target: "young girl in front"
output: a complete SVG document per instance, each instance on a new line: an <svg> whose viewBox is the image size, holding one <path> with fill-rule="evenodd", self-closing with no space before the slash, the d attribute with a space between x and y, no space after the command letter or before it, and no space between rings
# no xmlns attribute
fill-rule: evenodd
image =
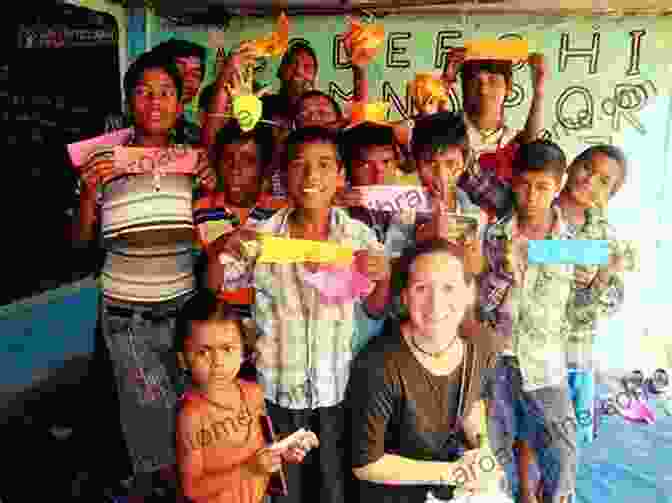
<svg viewBox="0 0 672 503"><path fill-rule="evenodd" d="M190 300L184 307L179 320L177 346L179 362L190 373L193 386L184 396L177 420L177 455L180 478L184 494L195 503L260 503L266 493L272 474L281 471L281 462L302 463L306 451L296 447L281 450L267 446L261 422L266 420L263 389L258 384L238 378L239 372L247 354L248 341L240 316L228 305L220 302L208 292L202 292Z"/></svg>

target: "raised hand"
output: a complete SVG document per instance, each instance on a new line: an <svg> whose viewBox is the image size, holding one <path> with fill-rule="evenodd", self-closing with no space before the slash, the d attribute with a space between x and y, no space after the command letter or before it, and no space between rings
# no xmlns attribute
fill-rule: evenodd
<svg viewBox="0 0 672 503"><path fill-rule="evenodd" d="M447 90L451 89L456 81L460 65L464 62L466 55L466 48L451 48L446 55L446 60L443 72L441 78Z"/></svg>
<svg viewBox="0 0 672 503"><path fill-rule="evenodd" d="M540 53L531 53L527 61L531 68L532 74L533 89L535 93L539 93L543 92L547 74L547 67L544 55Z"/></svg>

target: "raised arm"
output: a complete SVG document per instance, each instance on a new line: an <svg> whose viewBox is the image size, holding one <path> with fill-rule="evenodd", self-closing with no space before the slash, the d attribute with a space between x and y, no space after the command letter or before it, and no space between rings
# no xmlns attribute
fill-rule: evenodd
<svg viewBox="0 0 672 503"><path fill-rule="evenodd" d="M252 42L242 42L222 64L216 79L212 103L209 112L205 118L202 130L201 142L208 149L214 144L217 133L231 118L232 97L235 92L240 89L243 83L243 76L242 72L244 67L254 62L256 52Z"/></svg>
<svg viewBox="0 0 672 503"><path fill-rule="evenodd" d="M544 127L543 103L547 70L545 59L542 53L535 53L530 55L528 62L531 68L533 93L531 104L524 130L519 134L518 138L521 143L529 143L534 141L538 138Z"/></svg>

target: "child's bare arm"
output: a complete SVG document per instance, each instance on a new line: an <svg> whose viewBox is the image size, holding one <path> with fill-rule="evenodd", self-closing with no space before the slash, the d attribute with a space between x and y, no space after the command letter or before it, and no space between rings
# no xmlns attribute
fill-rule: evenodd
<svg viewBox="0 0 672 503"><path fill-rule="evenodd" d="M544 126L543 104L544 100L544 88L547 70L545 60L543 54L537 53L530 55L528 62L531 68L532 74L533 93L531 105L525 127L519 136L519 140L523 143L529 143L535 141L539 136Z"/></svg>

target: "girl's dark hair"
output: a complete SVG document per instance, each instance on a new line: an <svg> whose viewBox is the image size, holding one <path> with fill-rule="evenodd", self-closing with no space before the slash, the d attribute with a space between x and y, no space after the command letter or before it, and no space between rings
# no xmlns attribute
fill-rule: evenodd
<svg viewBox="0 0 672 503"><path fill-rule="evenodd" d="M141 80L144 72L148 70L159 69L168 74L174 82L176 88L178 100L181 99L183 90L183 82L178 69L173 60L166 57L161 53L150 51L142 54L130 65L124 77L123 85L127 103L132 103L134 92L136 87Z"/></svg>
<svg viewBox="0 0 672 503"><path fill-rule="evenodd" d="M246 132L241 129L238 121L232 120L219 130L216 137L214 152L214 158L215 162L220 162L222 146L238 143L246 143L251 140L256 144L258 157L261 163L260 168L263 177L272 161L273 149L273 138L271 128L264 124L257 124L254 129Z"/></svg>
<svg viewBox="0 0 672 503"><path fill-rule="evenodd" d="M285 143L285 150L287 163L291 162L295 157L297 149L300 145L318 142L332 144L335 148L337 155L340 161L340 134L327 128L321 127L308 127L295 130L290 133Z"/></svg>
<svg viewBox="0 0 672 503"><path fill-rule="evenodd" d="M552 141L544 140L537 140L530 143L522 144L519 149L514 160L513 167L513 175L518 176L524 172L535 171L543 171L551 174L561 180L567 169L567 164L566 157L561 147Z"/></svg>
<svg viewBox="0 0 672 503"><path fill-rule="evenodd" d="M343 118L342 110L340 106L336 100L330 95L321 91L317 90L310 90L301 95L297 103L296 108L297 114L299 109L305 100L315 97L322 97L328 100L336 113L339 119Z"/></svg>
<svg viewBox="0 0 672 503"><path fill-rule="evenodd" d="M214 293L208 290L201 290L184 304L177 317L176 327L175 350L179 352L183 352L185 348L185 342L191 335L191 322L219 322L229 321L235 323L239 328L243 345L248 349L255 342L250 340L243 324L242 317L232 306L226 303L219 301Z"/></svg>
<svg viewBox="0 0 672 503"><path fill-rule="evenodd" d="M416 161L422 156L428 154L432 155L445 150L449 147L458 147L462 151L465 165L467 165L470 159L470 148L466 125L461 114L450 112L440 112L417 120L413 131L412 142L412 152Z"/></svg>
<svg viewBox="0 0 672 503"><path fill-rule="evenodd" d="M617 162L620 168L621 173L610 194L610 198L612 197L621 189L627 178L629 170L629 165L626 157L624 153L620 148L613 145L605 144L600 144L589 147L585 150L574 159L569 168L571 170L575 163L584 162L590 162L595 154L603 154L609 158Z"/></svg>
<svg viewBox="0 0 672 503"><path fill-rule="evenodd" d="M254 362L256 335L254 329L245 328L242 315L232 306L217 299L216 294L209 290L203 289L185 303L178 315L176 323L176 334L174 348L176 352L185 352L186 341L191 337L192 322L233 322L238 328L243 346L244 361L237 376L249 380L256 380L256 370L254 366Z"/></svg>
<svg viewBox="0 0 672 503"><path fill-rule="evenodd" d="M410 269L419 257L439 253L445 253L458 259L463 266L464 280L467 285L471 285L475 280L474 274L467 271L465 267L465 260L464 249L450 242L440 239L435 239L407 248L396 265L394 273L395 293L400 294L403 289L407 287L410 274Z"/></svg>

